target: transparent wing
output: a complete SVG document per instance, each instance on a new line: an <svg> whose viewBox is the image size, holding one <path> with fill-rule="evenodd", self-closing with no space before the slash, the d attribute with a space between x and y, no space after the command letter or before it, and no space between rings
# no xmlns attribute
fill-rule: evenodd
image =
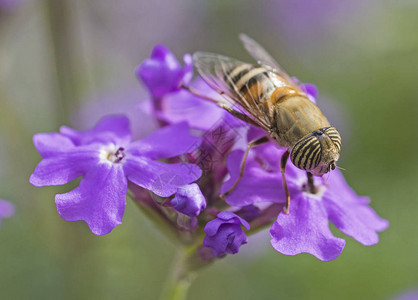
<svg viewBox="0 0 418 300"><path fill-rule="evenodd" d="M239 37L248 53L262 66L276 73L282 77L290 84L294 86L299 88L299 86L284 70L277 62L261 45L251 38L246 35L241 33Z"/></svg>
<svg viewBox="0 0 418 300"><path fill-rule="evenodd" d="M257 99L248 99L242 95L235 84L231 74L232 71L238 68L249 69L255 67L249 64L239 61L235 59L220 55L206 52L196 52L193 56L194 65L202 78L209 86L225 97L232 106L232 108L248 116L259 126L267 130L270 128L270 123L271 123L266 114L257 104Z"/></svg>

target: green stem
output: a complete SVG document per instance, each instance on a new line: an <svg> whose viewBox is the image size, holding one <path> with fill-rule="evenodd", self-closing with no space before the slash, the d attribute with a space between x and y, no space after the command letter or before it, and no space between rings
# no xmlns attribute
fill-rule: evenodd
<svg viewBox="0 0 418 300"><path fill-rule="evenodd" d="M161 232L165 233L168 238L173 241L178 248L178 252L175 259L171 273L162 291L161 300L185 300L190 286L193 280L196 276L198 270L211 263L214 260L202 260L199 254L199 250L203 242L203 235L199 235L194 238L188 246L184 245L185 239L175 225L160 209L153 201L148 193L141 189L138 190L131 186L128 195L138 206L143 213L153 222L155 226L159 228Z"/></svg>
<svg viewBox="0 0 418 300"><path fill-rule="evenodd" d="M176 245L181 245L180 238L175 226L162 212L156 209L155 204L153 207L148 201L140 201L136 199L135 193L128 189L127 197L132 199L132 200L137 206L141 211L160 231L164 233L166 237Z"/></svg>
<svg viewBox="0 0 418 300"><path fill-rule="evenodd" d="M183 300L187 299L187 294L192 282L196 276L196 271L199 267L193 265L192 260L190 254L194 255L195 251L190 252L187 248L181 247L176 255L175 260L170 276L167 281L162 293L160 300Z"/></svg>

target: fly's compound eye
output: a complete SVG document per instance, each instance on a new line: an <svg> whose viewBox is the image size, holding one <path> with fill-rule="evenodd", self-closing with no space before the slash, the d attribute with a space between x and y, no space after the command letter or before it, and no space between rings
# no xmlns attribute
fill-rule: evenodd
<svg viewBox="0 0 418 300"><path fill-rule="evenodd" d="M330 127L325 130L325 134L329 137L334 144L338 150L339 154L341 151L342 143L340 134L339 133L335 127Z"/></svg>
<svg viewBox="0 0 418 300"><path fill-rule="evenodd" d="M300 169L305 170L311 170L317 167L321 159L321 146L318 138L314 135L310 135L298 142L293 148L291 154L291 160L294 165Z"/></svg>

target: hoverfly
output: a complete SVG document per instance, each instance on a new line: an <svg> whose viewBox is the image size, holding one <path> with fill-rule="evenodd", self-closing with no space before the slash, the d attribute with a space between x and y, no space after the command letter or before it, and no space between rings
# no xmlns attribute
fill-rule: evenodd
<svg viewBox="0 0 418 300"><path fill-rule="evenodd" d="M334 169L339 158L342 144L340 135L336 128L332 127L317 105L312 102L300 87L279 65L261 45L242 33L240 38L244 46L251 56L257 61L256 65L243 62L221 55L204 52L197 52L192 56L195 66L200 75L208 85L226 98L234 106L229 106L221 102L216 103L236 117L248 123L264 129L267 135L249 143L244 155L240 169L240 175L232 187L221 196L225 197L231 193L243 176L246 159L251 148L269 141L273 140L280 146L288 149L281 157L281 171L286 197L285 213L289 213L290 197L285 177L285 169L289 154L292 162L295 166L307 172L308 185L311 192L316 192L313 183L313 175L320 176Z"/></svg>

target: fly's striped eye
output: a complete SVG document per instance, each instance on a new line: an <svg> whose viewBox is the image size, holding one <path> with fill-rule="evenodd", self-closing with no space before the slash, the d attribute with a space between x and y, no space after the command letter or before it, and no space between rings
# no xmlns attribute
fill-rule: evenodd
<svg viewBox="0 0 418 300"><path fill-rule="evenodd" d="M339 133L335 127L330 127L326 129L324 133L328 136L335 145L337 148L339 153L340 152L341 152L342 143L341 141L341 137Z"/></svg>
<svg viewBox="0 0 418 300"><path fill-rule="evenodd" d="M294 165L299 168L305 170L311 170L318 166L321 159L321 146L318 138L316 135L312 134L299 141L293 148L291 154L291 160Z"/></svg>

